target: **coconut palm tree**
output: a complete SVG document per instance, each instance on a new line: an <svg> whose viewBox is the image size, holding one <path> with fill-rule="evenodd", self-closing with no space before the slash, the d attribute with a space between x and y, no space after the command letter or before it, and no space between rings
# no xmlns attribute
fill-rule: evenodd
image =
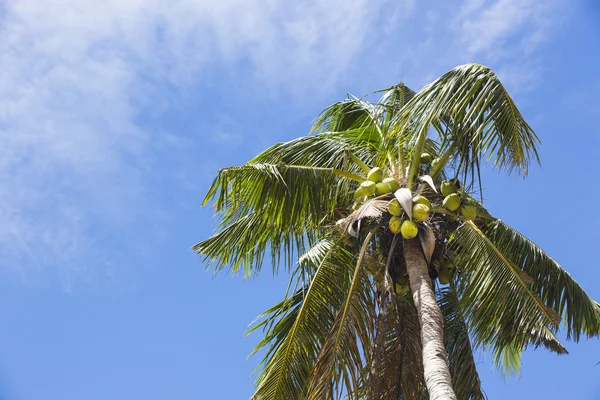
<svg viewBox="0 0 600 400"><path fill-rule="evenodd" d="M290 285L285 298L265 312L251 330L264 330L264 337L255 350L264 352L256 384L255 399L484 399L473 356L474 347L493 353L493 361L506 370L518 369L520 356L525 348L542 346L561 355L567 351L556 336L562 319L567 338L575 340L600 334L600 308L555 260L519 232L489 213L484 207L481 192L480 166L488 161L497 169L526 175L530 160L539 161L536 147L539 141L494 73L484 65L468 64L453 69L416 93L400 83L383 91L381 99L374 103L352 97L328 107L317 119L310 135L272 146L242 166L220 169L203 203L212 203L221 220L217 233L193 248L217 270L243 271L246 276L258 274L267 255L274 272L290 271Z"/></svg>

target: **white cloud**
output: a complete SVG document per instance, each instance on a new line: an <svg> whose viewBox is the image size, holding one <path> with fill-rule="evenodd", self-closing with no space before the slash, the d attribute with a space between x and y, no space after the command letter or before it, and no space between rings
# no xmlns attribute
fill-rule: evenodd
<svg viewBox="0 0 600 400"><path fill-rule="evenodd" d="M549 35L548 29L560 22L561 15L556 13L560 7L560 2L542 2L535 0L498 0L494 1L476 0L466 0L461 9L456 23L461 39L471 54L482 52L493 52L499 50L498 47L504 46L509 39L519 47L526 50L532 50Z"/></svg>
<svg viewBox="0 0 600 400"><path fill-rule="evenodd" d="M246 62L255 76L238 79L255 79L270 91L326 91L342 78L360 51L384 4L364 0L349 2L323 0L302 2L226 0L216 1L180 0L110 0L98 1L56 0L49 1L24 0L5 4L0 21L0 132L2 139L0 151L0 253L6 266L16 269L26 278L56 274L68 283L80 276L94 275L93 269L99 264L109 267L113 262L98 246L98 237L116 234L136 219L144 208L143 195L154 149L172 142L160 133L143 131L135 122L140 110L151 108L154 113L171 107L170 99L156 96L164 86L174 86L184 92L189 85L201 86L204 72L220 68L235 71L235 67Z"/></svg>
<svg viewBox="0 0 600 400"><path fill-rule="evenodd" d="M471 57L493 65L498 73L514 92L525 91L535 86L543 74L543 67L536 53L545 42L554 36L554 31L565 23L568 13L568 8L563 0L548 2L534 0L466 0L451 25L455 35L455 48L463 49Z"/></svg>

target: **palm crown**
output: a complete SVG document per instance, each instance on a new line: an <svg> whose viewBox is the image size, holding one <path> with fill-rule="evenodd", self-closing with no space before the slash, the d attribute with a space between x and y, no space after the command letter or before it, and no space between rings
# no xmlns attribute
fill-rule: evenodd
<svg viewBox="0 0 600 400"><path fill-rule="evenodd" d="M256 349L266 351L258 373L255 399L398 398L408 399L443 398L435 394L437 372L428 373L427 299L418 294L427 287L435 287L433 325L438 311L443 319L443 359L448 368L452 389L459 399L484 399L472 352L475 346L493 353L495 362L510 370L518 368L521 352L529 346L542 346L560 354L567 352L555 335L561 322L569 339L600 334L600 308L558 263L523 235L487 212L481 199L480 164L490 162L499 169L526 175L530 159L537 160L538 140L495 75L485 66L470 64L454 68L416 94L401 83L383 91L380 102L372 103L354 97L330 106L317 119L310 135L291 141L276 144L242 166L221 169L206 196L205 204L214 199L214 208L221 218L218 233L196 245L194 249L219 270L225 267L250 275L258 273L267 254L275 271L282 267L291 271L290 288L285 298L265 312L253 330L264 329L264 337ZM415 254L423 260L420 274L413 258Z"/></svg>

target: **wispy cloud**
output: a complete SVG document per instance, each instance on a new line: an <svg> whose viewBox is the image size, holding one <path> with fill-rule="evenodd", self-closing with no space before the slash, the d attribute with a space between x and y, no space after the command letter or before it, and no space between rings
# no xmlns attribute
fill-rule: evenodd
<svg viewBox="0 0 600 400"><path fill-rule="evenodd" d="M466 0L459 13L456 24L462 42L470 53L475 54L481 52L494 52L499 50L500 54L504 54L503 48L510 39L511 45L525 51L531 51L545 39L549 37L549 30L562 22L561 15L555 12L560 9L560 2L542 2L534 0L498 0L494 1L476 0Z"/></svg>
<svg viewBox="0 0 600 400"><path fill-rule="evenodd" d="M465 0L451 26L455 34L455 48L461 48L472 57L495 65L498 73L514 92L525 91L535 86L543 74L543 69L537 52L548 40L554 37L554 31L559 29L567 20L568 12L567 4L561 0L549 2L533 0Z"/></svg>
<svg viewBox="0 0 600 400"><path fill-rule="evenodd" d="M384 3L373 4L367 0L348 2L313 1L292 2L228 0L216 1L179 0L175 1L92 1L60 0L48 2L25 1L5 3L0 22L0 131L2 138L0 153L0 251L5 266L15 269L27 279L56 275L68 283L80 276L95 275L90 270L101 264L110 269L113 262L99 245L140 217L151 205L144 202L148 175L156 148L172 145L172 138L142 128L136 122L141 110L161 111L173 106L161 90L174 87L183 92L187 86L202 87L204 74L216 69L233 70L246 65L247 76L238 78L257 80L268 90L326 91L342 78L358 54Z"/></svg>

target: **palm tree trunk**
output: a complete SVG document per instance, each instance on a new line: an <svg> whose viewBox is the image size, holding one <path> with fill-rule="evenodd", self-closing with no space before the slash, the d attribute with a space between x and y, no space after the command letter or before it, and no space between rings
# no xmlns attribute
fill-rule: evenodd
<svg viewBox="0 0 600 400"><path fill-rule="evenodd" d="M418 312L421 328L421 334L424 376L430 400L456 400L456 396L452 388L451 377L447 362L446 354L443 339L443 318L435 297L428 271L427 264L418 239L404 240L404 255L405 259L415 306Z"/></svg>

